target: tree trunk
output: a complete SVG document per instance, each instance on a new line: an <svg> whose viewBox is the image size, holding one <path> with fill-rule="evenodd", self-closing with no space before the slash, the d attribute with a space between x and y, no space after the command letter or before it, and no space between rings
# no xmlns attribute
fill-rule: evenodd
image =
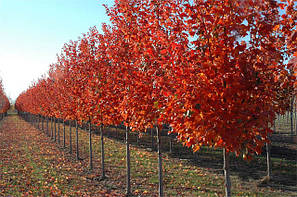
<svg viewBox="0 0 297 197"><path fill-rule="evenodd" d="M105 160L104 145L104 138L103 131L103 127L104 126L100 125L100 131L101 147L101 169L102 167L101 174L102 172L101 176L101 180L102 180L106 179L105 172Z"/></svg>
<svg viewBox="0 0 297 197"><path fill-rule="evenodd" d="M36 120L37 124L37 129L40 130L40 128L39 125L40 127L39 121L40 123L39 116L40 115L36 115L36 118L37 122Z"/></svg>
<svg viewBox="0 0 297 197"><path fill-rule="evenodd" d="M42 130L44 133L44 117L42 115L41 119L42 121Z"/></svg>
<svg viewBox="0 0 297 197"><path fill-rule="evenodd" d="M66 144L65 133L65 122L63 119L63 148L66 148Z"/></svg>
<svg viewBox="0 0 297 197"><path fill-rule="evenodd" d="M169 142L169 151L171 155L173 151L172 152L173 146L173 140L171 136L169 136L170 141Z"/></svg>
<svg viewBox="0 0 297 197"><path fill-rule="evenodd" d="M56 118L54 118L54 140L56 143L57 137L56 132L57 134L56 122Z"/></svg>
<svg viewBox="0 0 297 197"><path fill-rule="evenodd" d="M295 98L294 101L294 113L295 127L295 135L297 135L297 98Z"/></svg>
<svg viewBox="0 0 297 197"><path fill-rule="evenodd" d="M54 138L54 136L53 131L54 133L53 128L53 117L51 117L51 138L53 141Z"/></svg>
<svg viewBox="0 0 297 197"><path fill-rule="evenodd" d="M149 129L151 130L151 145L152 151L155 150L154 145L154 139L153 128Z"/></svg>
<svg viewBox="0 0 297 197"><path fill-rule="evenodd" d="M278 124L280 120L282 116L278 116ZM280 134L281 133L279 128L278 130L278 134ZM280 126L279 125L279 127L280 127Z"/></svg>
<svg viewBox="0 0 297 197"><path fill-rule="evenodd" d="M119 139L118 126L115 127L116 139Z"/></svg>
<svg viewBox="0 0 297 197"><path fill-rule="evenodd" d="M60 119L57 120L58 132L58 144L60 144Z"/></svg>
<svg viewBox="0 0 297 197"><path fill-rule="evenodd" d="M93 163L92 148L92 134L91 127L91 123L89 122L88 126L89 126L88 130L89 128L89 155L90 159L89 162L89 166L90 170L93 170Z"/></svg>
<svg viewBox="0 0 297 197"><path fill-rule="evenodd" d="M72 121L70 121L69 124L69 153L72 154Z"/></svg>
<svg viewBox="0 0 297 197"><path fill-rule="evenodd" d="M224 165L224 169L225 185L225 196L227 197L231 197L231 188L230 171L230 159L229 154L224 147L223 151Z"/></svg>
<svg viewBox="0 0 297 197"><path fill-rule="evenodd" d="M40 115L38 115L38 116L38 129L41 130L41 125L40 127L41 119Z"/></svg>
<svg viewBox="0 0 297 197"><path fill-rule="evenodd" d="M130 151L129 144L130 146L129 141L129 133L127 125L126 127L126 195L129 196L131 195L131 191L130 174Z"/></svg>
<svg viewBox="0 0 297 197"><path fill-rule="evenodd" d="M266 152L267 168L267 177L268 181L271 179L272 169L271 170L272 165L271 160L271 156L270 149L271 151L270 144L271 143L266 143Z"/></svg>
<svg viewBox="0 0 297 197"><path fill-rule="evenodd" d="M138 147L139 145L139 135L140 134L136 133L136 141Z"/></svg>
<svg viewBox="0 0 297 197"><path fill-rule="evenodd" d="M48 117L46 117L46 132L49 137L48 123Z"/></svg>
<svg viewBox="0 0 297 197"><path fill-rule="evenodd" d="M274 118L273 128L273 132L276 133L276 120Z"/></svg>
<svg viewBox="0 0 297 197"><path fill-rule="evenodd" d="M291 129L291 135L294 135L294 129L293 118L293 114L294 106L293 108L294 102L294 97L292 97L291 102L290 118L290 121L291 125L290 123Z"/></svg>
<svg viewBox="0 0 297 197"><path fill-rule="evenodd" d="M80 159L79 156L79 144L78 129L78 123L76 119L76 159L79 160Z"/></svg>
<svg viewBox="0 0 297 197"><path fill-rule="evenodd" d="M193 154L194 160L196 163L198 160L198 151L194 152L193 150Z"/></svg>
<svg viewBox="0 0 297 197"><path fill-rule="evenodd" d="M295 133L297 136L297 105L295 108L295 125L296 123L295 128ZM295 102L297 102L296 100Z"/></svg>
<svg viewBox="0 0 297 197"><path fill-rule="evenodd" d="M162 162L161 145L161 133L158 126L156 126L157 138L158 154L158 170L159 184L158 189L159 193L159 197L163 197L164 196L163 193L163 177Z"/></svg>

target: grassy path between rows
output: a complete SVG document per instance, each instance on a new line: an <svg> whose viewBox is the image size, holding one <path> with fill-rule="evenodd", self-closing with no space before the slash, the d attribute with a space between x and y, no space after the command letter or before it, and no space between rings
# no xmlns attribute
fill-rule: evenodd
<svg viewBox="0 0 297 197"><path fill-rule="evenodd" d="M88 169L88 135L86 132L79 131L80 147L80 155L83 160L79 161L75 161L75 132L73 128L72 133L73 153L69 155L69 137L68 126L66 126L66 149L63 149L61 144L54 142L47 136L19 117L15 115L10 115L0 122L0 196L124 196L125 190L125 146L122 142L105 138L106 166L106 173L109 179L98 182L96 178L100 176L100 149L99 136L93 136L93 143L94 169L91 173ZM221 171L215 171L208 168L193 165L187 161L183 161L176 158L172 158L167 154L163 154L164 164L164 172L165 196L223 196L224 187L223 189L224 181ZM147 151L143 149L131 146L131 167L132 191L135 196L157 196L158 175L157 174L157 153ZM253 179L243 179L232 174L232 196L295 196L294 186L293 190L289 191L285 191L271 187L258 187L257 182ZM293 163L288 163L289 167L295 169L296 165ZM212 158L216 152L214 151L210 155ZM240 171L246 171L244 168Z"/></svg>
<svg viewBox="0 0 297 197"><path fill-rule="evenodd" d="M92 183L90 180L86 179L85 173L80 162L74 161L66 154L50 142L48 138L30 125L22 120L17 116L7 116L0 124L0 196L123 196L115 189L109 191L101 185L97 183Z"/></svg>

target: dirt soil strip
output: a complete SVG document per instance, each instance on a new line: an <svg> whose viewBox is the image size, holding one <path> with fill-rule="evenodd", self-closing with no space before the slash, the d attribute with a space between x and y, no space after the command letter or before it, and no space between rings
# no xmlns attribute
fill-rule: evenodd
<svg viewBox="0 0 297 197"><path fill-rule="evenodd" d="M80 162L74 160L62 150L53 143L42 133L15 115L7 117L0 122L0 196L124 196L122 192L116 189L111 190L106 188L97 181L86 179L86 173Z"/></svg>

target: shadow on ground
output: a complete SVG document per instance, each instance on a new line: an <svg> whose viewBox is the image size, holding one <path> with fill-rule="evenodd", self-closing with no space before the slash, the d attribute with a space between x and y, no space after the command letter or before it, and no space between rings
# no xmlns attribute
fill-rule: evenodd
<svg viewBox="0 0 297 197"><path fill-rule="evenodd" d="M249 162L235 156L236 155L231 155L231 175L237 176L240 179L246 181L255 181L259 187L271 187L278 190L297 192L297 146L293 144L278 142L273 142L271 147L272 167L272 179L268 182L263 182L263 179L266 175L267 164L266 163L266 151L264 146L261 155L255 156L253 160ZM169 138L167 137L163 137L162 142L162 152L170 155L171 157L186 161L190 164L205 168L209 170L222 175L223 173L223 164L222 149L213 149L205 147L201 148L198 153L193 153L191 149L182 146L180 143L174 142L172 147L172 151L170 153ZM131 144L149 150L156 150L156 139L154 139L153 148L152 143L151 136L146 134L141 138L137 139L137 135L131 133ZM107 131L106 133L107 137L123 142L125 138L125 134L123 130L118 129L116 132Z"/></svg>

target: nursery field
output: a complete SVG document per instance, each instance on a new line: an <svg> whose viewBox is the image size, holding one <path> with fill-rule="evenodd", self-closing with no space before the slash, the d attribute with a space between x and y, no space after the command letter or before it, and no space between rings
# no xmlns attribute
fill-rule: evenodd
<svg viewBox="0 0 297 197"><path fill-rule="evenodd" d="M75 159L76 146L73 144L72 154L69 153L69 127L65 127L65 148L62 146L62 137L54 141L43 132L37 129L16 115L11 114L3 119L0 123L0 196L125 196L125 145L122 139L111 136L105 139L105 163L107 179L99 181L101 171L100 158L100 141L97 135L93 135L93 170L89 171L88 133L79 129L79 140L80 160ZM203 147L199 152L193 155L189 149L184 148L179 144L175 144L173 152L169 153L165 144L163 157L164 191L165 196L224 196L224 186L222 150ZM266 182L261 181L266 174L266 162L265 154L256 157L250 162L231 156L232 196L297 196L297 183L296 144L278 142L272 144L272 181ZM145 136L140 141L141 147L134 143L131 148L131 179L133 196L158 196L157 153L145 147ZM71 141L75 141L74 133Z"/></svg>

